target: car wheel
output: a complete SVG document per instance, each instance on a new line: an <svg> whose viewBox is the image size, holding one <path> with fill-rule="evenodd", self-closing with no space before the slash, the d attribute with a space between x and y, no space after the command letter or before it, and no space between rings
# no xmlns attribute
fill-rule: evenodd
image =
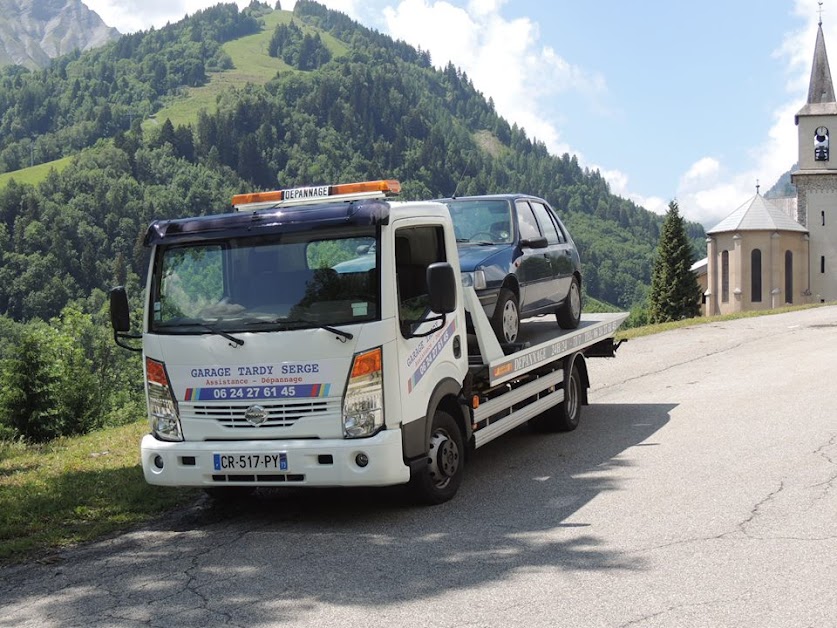
<svg viewBox="0 0 837 628"><path fill-rule="evenodd" d="M565 329L575 329L580 325L582 307L580 286L578 278L573 276L569 292L563 303L556 312L556 318L559 325Z"/></svg>
<svg viewBox="0 0 837 628"><path fill-rule="evenodd" d="M520 318L518 301L516 295L510 289L504 288L500 292L496 306L491 320L492 326L498 339L502 343L512 343L516 342L519 332Z"/></svg>

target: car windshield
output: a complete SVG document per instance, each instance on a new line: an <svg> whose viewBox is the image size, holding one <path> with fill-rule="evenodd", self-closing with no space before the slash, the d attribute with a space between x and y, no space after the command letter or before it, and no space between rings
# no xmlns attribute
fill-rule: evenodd
<svg viewBox="0 0 837 628"><path fill-rule="evenodd" d="M268 238L239 238L163 248L158 250L152 289L154 296L151 325L153 331L168 333L193 333L295 329L350 324L378 319L379 288L377 251L377 238L373 229L363 228L331 235L322 232L285 234ZM363 264L350 264L361 253Z"/></svg>
<svg viewBox="0 0 837 628"><path fill-rule="evenodd" d="M508 201L497 199L492 200L480 199L458 199L446 202L453 221L457 242L463 243L490 244L511 243L513 238L513 231L511 219L511 207Z"/></svg>

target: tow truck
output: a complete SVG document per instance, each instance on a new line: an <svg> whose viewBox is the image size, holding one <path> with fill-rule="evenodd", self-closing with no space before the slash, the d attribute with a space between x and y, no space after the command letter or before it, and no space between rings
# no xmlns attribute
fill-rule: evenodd
<svg viewBox="0 0 837 628"><path fill-rule="evenodd" d="M539 431L568 431L577 428L589 386L586 358L613 356L618 346L613 337L627 313L584 315L578 329L563 332L554 322L534 321L524 324L519 345L501 346L472 287L462 285L455 236L448 208L436 202L390 200L401 189L397 180L296 188L234 196L232 213L153 221L143 241L151 250L141 334L132 334L127 293L123 286L110 290L111 319L116 343L142 352L150 432L140 442L144 478L152 485L201 487L217 499L242 495L259 487L410 486L421 503L436 504L452 499L461 485L466 461L473 451L526 422Z"/></svg>

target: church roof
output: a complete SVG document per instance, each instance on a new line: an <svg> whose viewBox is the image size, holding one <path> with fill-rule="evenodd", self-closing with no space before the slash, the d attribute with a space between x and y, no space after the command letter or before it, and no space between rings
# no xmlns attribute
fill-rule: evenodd
<svg viewBox="0 0 837 628"><path fill-rule="evenodd" d="M707 231L707 234L741 231L792 231L806 234L809 230L801 225L789 216L781 209L770 202L757 193L754 197L746 202L714 227Z"/></svg>
<svg viewBox="0 0 837 628"><path fill-rule="evenodd" d="M837 113L837 104L827 56L824 37L821 22L818 28L809 86L808 98L806 103L798 113L797 118L801 115L829 115Z"/></svg>

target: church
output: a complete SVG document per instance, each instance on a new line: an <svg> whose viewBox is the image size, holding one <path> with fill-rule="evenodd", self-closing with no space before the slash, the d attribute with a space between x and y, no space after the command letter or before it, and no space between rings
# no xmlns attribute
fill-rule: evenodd
<svg viewBox="0 0 837 628"><path fill-rule="evenodd" d="M780 205L762 197L759 192L719 223L707 231L707 257L693 266L704 291L704 314L713 315L752 310L769 309L788 304L837 301L837 154L831 160L830 135L832 129L837 135L837 104L820 20L818 28L807 101L794 118L798 131L798 169L790 174L797 191L794 216L789 215Z"/></svg>

